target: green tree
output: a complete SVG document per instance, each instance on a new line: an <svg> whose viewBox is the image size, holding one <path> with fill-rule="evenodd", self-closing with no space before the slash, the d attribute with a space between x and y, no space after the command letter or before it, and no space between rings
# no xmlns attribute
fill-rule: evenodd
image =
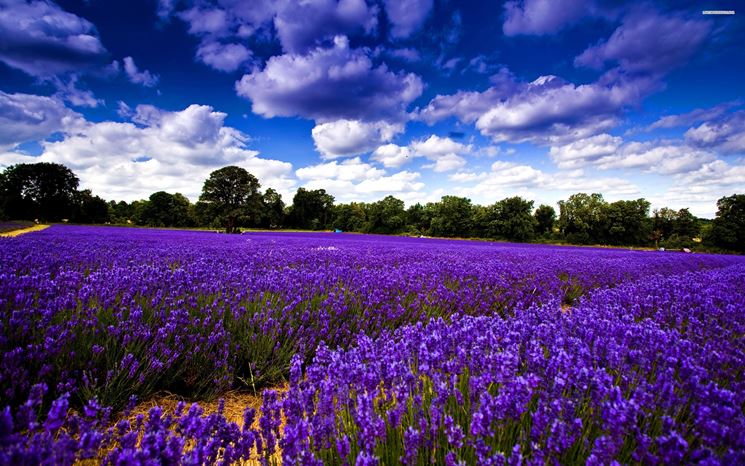
<svg viewBox="0 0 745 466"><path fill-rule="evenodd" d="M92 223L101 224L109 221L109 210L107 202L98 196L94 196L91 191L86 189L76 193L75 200L76 208L73 217L73 221L80 223Z"/></svg>
<svg viewBox="0 0 745 466"><path fill-rule="evenodd" d="M482 238L495 238L498 236L497 225L497 214L495 205L486 206L474 205L472 208L472 232L475 237Z"/></svg>
<svg viewBox="0 0 745 466"><path fill-rule="evenodd" d="M260 184L257 178L244 169L236 166L229 166L213 171L205 182L199 199L203 218L212 219L210 223L218 223L224 226L226 233L232 233L237 232L240 225L256 225L260 221L261 213L261 196L259 192Z"/></svg>
<svg viewBox="0 0 745 466"><path fill-rule="evenodd" d="M588 194L582 193L572 194L566 201L559 201L559 216L558 225L562 235L568 241L572 243L584 244L597 243L601 241L603 236L603 217L606 204L601 193Z"/></svg>
<svg viewBox="0 0 745 466"><path fill-rule="evenodd" d="M197 226L215 228L215 229L224 228L223 220L219 216L215 216L211 205L205 202L198 201L194 204L193 213L194 218Z"/></svg>
<svg viewBox="0 0 745 466"><path fill-rule="evenodd" d="M268 228L280 228L284 222L284 217L285 205L280 194L272 188L268 188L262 197L262 226Z"/></svg>
<svg viewBox="0 0 745 466"><path fill-rule="evenodd" d="M605 231L604 238L609 244L618 245L639 245L646 244L651 233L652 222L649 218L649 211L650 203L641 197L640 199L634 200L623 200L614 202L605 206L605 214L603 218L605 225Z"/></svg>
<svg viewBox="0 0 745 466"><path fill-rule="evenodd" d="M383 199L366 205L366 215L367 221L364 228L366 232L372 233L391 234L401 233L404 229L406 224L406 212L404 208L404 202L401 200L389 195Z"/></svg>
<svg viewBox="0 0 745 466"><path fill-rule="evenodd" d="M353 202L348 204L340 204L335 206L334 209L332 227L344 231L348 231L363 232L367 221L366 204Z"/></svg>
<svg viewBox="0 0 745 466"><path fill-rule="evenodd" d="M698 236L700 232L700 225L697 217L690 213L689 209L683 208L678 211L673 224L672 233L681 237L691 239Z"/></svg>
<svg viewBox="0 0 745 466"><path fill-rule="evenodd" d="M191 217L191 203L186 197L179 193L171 194L163 191L159 191L150 196L148 202L144 205L139 221L146 225L164 227L184 227L193 225L193 221Z"/></svg>
<svg viewBox="0 0 745 466"><path fill-rule="evenodd" d="M472 215L472 207L471 200L467 198L454 196L443 196L440 202L427 205L431 213L430 233L435 236L450 237L470 237L473 224Z"/></svg>
<svg viewBox="0 0 745 466"><path fill-rule="evenodd" d="M496 228L498 235L512 241L529 241L535 236L535 220L532 215L533 201L526 200L518 196L504 199L496 203L495 207L496 215Z"/></svg>
<svg viewBox="0 0 745 466"><path fill-rule="evenodd" d="M708 240L715 245L719 247L745 253L745 194L735 194L731 196L720 198L717 202L718 210L715 218L712 223L710 234Z"/></svg>
<svg viewBox="0 0 745 466"><path fill-rule="evenodd" d="M534 216L536 223L536 233L540 235L550 235L553 231L554 224L556 223L556 213L554 208L548 205L541 205L535 210Z"/></svg>
<svg viewBox="0 0 745 466"><path fill-rule="evenodd" d="M293 203L290 210L289 217L290 224L295 228L317 230L326 228L331 225L333 218L334 197L326 192L324 189L310 190L301 187L297 191L293 199Z"/></svg>
<svg viewBox="0 0 745 466"><path fill-rule="evenodd" d="M692 239L700 234L700 224L699 219L692 215L688 209L684 208L677 211L666 207L654 210L651 219L651 230L650 239L655 242L655 247L663 246L669 248L692 247L693 243Z"/></svg>
<svg viewBox="0 0 745 466"><path fill-rule="evenodd" d="M176 221L174 226L181 227L191 227L196 226L195 211L195 206L190 201L190 200L180 193L175 193L173 196L174 206L174 210Z"/></svg>
<svg viewBox="0 0 745 466"><path fill-rule="evenodd" d="M663 241L668 238L673 232L674 223L677 216L676 212L672 209L665 207L658 209L654 209L652 217L652 225L651 238L655 243L656 249L659 245L659 241Z"/></svg>
<svg viewBox="0 0 745 466"><path fill-rule="evenodd" d="M34 220L39 219L45 221L58 221L65 218L70 218L75 211L75 200L79 181L76 175L68 168L61 164L41 162L34 164L21 164L10 166L5 170L0 180L0 207L9 218Z"/></svg>
<svg viewBox="0 0 745 466"><path fill-rule="evenodd" d="M138 225L142 225L146 224L142 220L144 212L147 206L148 202L147 200L135 200L130 204L131 214L131 222Z"/></svg>
<svg viewBox="0 0 745 466"><path fill-rule="evenodd" d="M411 233L420 235L428 233L431 220L430 211L427 209L421 203L417 203L410 206L406 211L406 222L408 229Z"/></svg>
<svg viewBox="0 0 745 466"><path fill-rule="evenodd" d="M123 224L134 223L135 215L135 209L133 204L129 204L125 201L110 201L108 205L110 221L115 224Z"/></svg>

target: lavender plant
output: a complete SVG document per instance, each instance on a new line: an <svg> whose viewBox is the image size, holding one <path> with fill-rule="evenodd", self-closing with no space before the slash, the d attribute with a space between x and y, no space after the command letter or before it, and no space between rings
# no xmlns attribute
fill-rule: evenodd
<svg viewBox="0 0 745 466"><path fill-rule="evenodd" d="M291 465L312 458L327 464L349 464L364 458L375 458L383 464L524 464L613 464L679 464L683 463L738 464L745 462L745 430L743 369L745 365L745 345L743 341L745 297L745 266L735 266L723 269L654 278L592 293L568 314L555 306L531 307L508 319L496 317L454 317L452 324L440 319L408 326L374 340L363 336L352 349L333 351L321 345L312 364L302 372L296 358L293 383L284 405L288 419L282 448L285 461Z"/></svg>
<svg viewBox="0 0 745 466"><path fill-rule="evenodd" d="M272 233L229 236L195 232L56 226L33 235L0 239L0 391L5 407L0 422L0 464L69 464L83 460L121 464L141 463L198 464L246 460L275 461L278 447L284 463L371 464L420 463L465 464L626 463L745 463L743 308L745 298L745 262L742 257L556 247L354 235ZM129 421L125 412L133 396L143 400L164 389L188 400L209 399L234 388L258 391L290 379L286 395L267 390L260 416L249 409L242 427L230 422L219 412L207 416L198 405L166 413L156 407L140 420Z"/></svg>

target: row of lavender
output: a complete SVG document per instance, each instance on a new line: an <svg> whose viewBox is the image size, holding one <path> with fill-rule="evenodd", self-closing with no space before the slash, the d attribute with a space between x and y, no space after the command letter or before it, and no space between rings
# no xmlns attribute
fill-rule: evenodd
<svg viewBox="0 0 745 466"><path fill-rule="evenodd" d="M110 413L90 402L81 415L66 415L67 399L57 401L46 420L35 424L33 410L39 406L39 388L15 416L16 430L31 431L31 436L13 434L13 420L7 408L1 425L6 464L68 463L88 456L114 464L148 463L199 464L257 458L270 459L278 444L285 464L395 464L399 463L543 464L547 462L609 464L615 461L640 464L742 464L745 459L745 431L743 370L745 363L742 310L745 305L745 266L654 279L596 292L569 313L545 309L529 309L509 319L463 316L446 325L441 319L409 326L374 340L362 336L351 349L332 351L322 345L312 364L303 369L300 357L294 360L290 391L281 397L267 390L258 429L252 429L254 412L247 409L243 428L225 421L220 412L204 417L198 407L181 405L173 415L164 415L158 407L131 423L125 419L110 428ZM280 433L280 411L288 418L284 431Z"/></svg>
<svg viewBox="0 0 745 466"><path fill-rule="evenodd" d="M384 463L437 464L547 464L610 464L616 461L625 464L745 464L745 315L745 265L718 270L651 279L593 293L568 314L548 307L527 309L512 318L462 317L450 325L439 319L405 328L376 340L361 338L353 349L332 351L322 346L302 378L299 361L283 408L288 417L282 448L289 465L319 459L328 464L343 464L350 458L379 460Z"/></svg>
<svg viewBox="0 0 745 466"><path fill-rule="evenodd" d="M385 461L480 460L499 451L515 459L510 448L521 444L520 454L538 461L542 455L568 459L611 454L638 419L631 415L616 437L607 433L602 404L636 391L644 368L657 367L646 383L654 384L671 355L651 357L646 351L674 348L670 343L615 342L616 356L606 352L613 339L607 332L623 330L637 336L639 322L693 332L667 335L682 345L714 345L722 337L742 335L740 314L729 307L743 294L741 270L733 266L740 258L470 243L429 240L320 235L252 235L239 237L197 233L58 227L2 244L0 283L2 341L1 389L9 404L3 423L3 442L18 454L34 452L47 459L66 454L93 455L105 444L117 458L144 458L152 454L181 458L188 443L190 458L239 458L255 452L255 439L271 448L277 433L280 404L289 420L282 442L285 459L311 454L328 462L378 457ZM317 359L295 382L287 399L265 403L261 433L232 426L219 416L201 417L192 410L174 418L152 414L145 427L122 424L106 431L107 415L90 399L118 409L133 395L144 397L164 388L188 397L210 396L240 384L259 386L286 377L293 354L296 366ZM702 274L715 280L730 278L719 302L697 279L685 285L710 300L700 307L705 316L716 310L725 317L693 321L662 286L613 290L624 299L610 316L608 303L586 304L564 315L558 306L593 288L609 288L639 277L674 276L700 269L719 269ZM649 299L660 299L674 323L628 316ZM696 379L733 392L742 407L741 372L731 372L716 379L707 374ZM742 367L742 348L722 343L702 367L713 368L718 358L729 358L725 367ZM714 459L740 447L727 440L705 441L704 454ZM473 422L470 417L504 411L497 403L511 403L516 417ZM640 437L653 456L659 454L654 432L637 426L650 440ZM45 450L44 434L68 441L61 450ZM40 410L61 395L46 421L34 426ZM343 374L334 371L363 354L369 359ZM668 430L670 415L662 408L655 429ZM85 408L81 417L64 417L68 404ZM446 440L458 443L462 445L452 452L433 447ZM540 354L553 363L560 357L564 374L549 363L539 364ZM562 399L580 413L570 421ZM619 350L650 361L625 361ZM151 434L136 448L137 433L142 429ZM552 421L548 439L536 426ZM633 413L638 417L655 404L654 399ZM566 366L578 370L577 360L586 364L580 378ZM550 384L563 379L568 386L566 393ZM37 436L17 436L28 428ZM623 443L619 451L639 450ZM495 425L504 431L495 441ZM689 401L677 407L691 411Z"/></svg>
<svg viewBox="0 0 745 466"><path fill-rule="evenodd" d="M622 282L636 275L676 272L728 264L732 258L535 247L497 247L487 244L356 236L276 235L227 236L206 233L79 227L55 227L44 232L5 241L0 262L0 307L3 311L0 374L0 394L13 405L23 402L34 384L45 383L49 386L47 401L68 392L77 406L95 396L102 404L121 408L132 394L144 397L163 389L186 397L205 398L242 385L256 389L286 377L291 356L298 353L309 359L320 341L332 347L347 347L359 331L373 337L384 330L455 313L474 315L509 314L511 310L571 299L585 289Z"/></svg>

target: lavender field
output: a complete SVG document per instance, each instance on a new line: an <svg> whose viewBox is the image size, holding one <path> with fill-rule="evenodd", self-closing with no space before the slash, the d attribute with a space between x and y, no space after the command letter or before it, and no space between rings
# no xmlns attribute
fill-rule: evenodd
<svg viewBox="0 0 745 466"><path fill-rule="evenodd" d="M228 464L246 462L294 464L745 464L745 257L318 233L253 233L241 235L96 227L57 226L15 238L0 238L0 397L0 464L73 464L77 462L116 464ZM208 414L196 402L213 400L235 390L262 394L262 409L246 408L243 423L232 423L221 411ZM174 412L155 406L145 415L131 414L136 404L166 392L184 399Z"/></svg>

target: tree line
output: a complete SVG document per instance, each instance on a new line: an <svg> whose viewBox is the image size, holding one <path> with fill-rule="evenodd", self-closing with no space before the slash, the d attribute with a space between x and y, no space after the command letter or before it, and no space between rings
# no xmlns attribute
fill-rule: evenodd
<svg viewBox="0 0 745 466"><path fill-rule="evenodd" d="M649 246L670 248L718 249L745 252L745 194L737 194L719 199L717 217L713 220L697 218L687 209L660 208L650 212L650 203L643 198L608 202L598 193L576 193L558 203L558 212L550 205L534 206L534 202L517 196L505 198L487 206L474 204L468 198L446 195L439 202L417 203L406 208L403 201L391 195L374 202L335 203L335 198L323 189L297 189L290 205L285 205L281 195L271 187L262 192L259 180L242 168L231 165L212 172L204 183L198 202L192 203L181 193L155 192L147 200L108 202L86 190L78 190L79 179L68 167L52 163L12 165L0 174L0 218L4 219L126 224L159 227L209 227L235 233L245 228L318 230L338 230L349 232L491 239L524 242L551 242L624 246Z"/></svg>

